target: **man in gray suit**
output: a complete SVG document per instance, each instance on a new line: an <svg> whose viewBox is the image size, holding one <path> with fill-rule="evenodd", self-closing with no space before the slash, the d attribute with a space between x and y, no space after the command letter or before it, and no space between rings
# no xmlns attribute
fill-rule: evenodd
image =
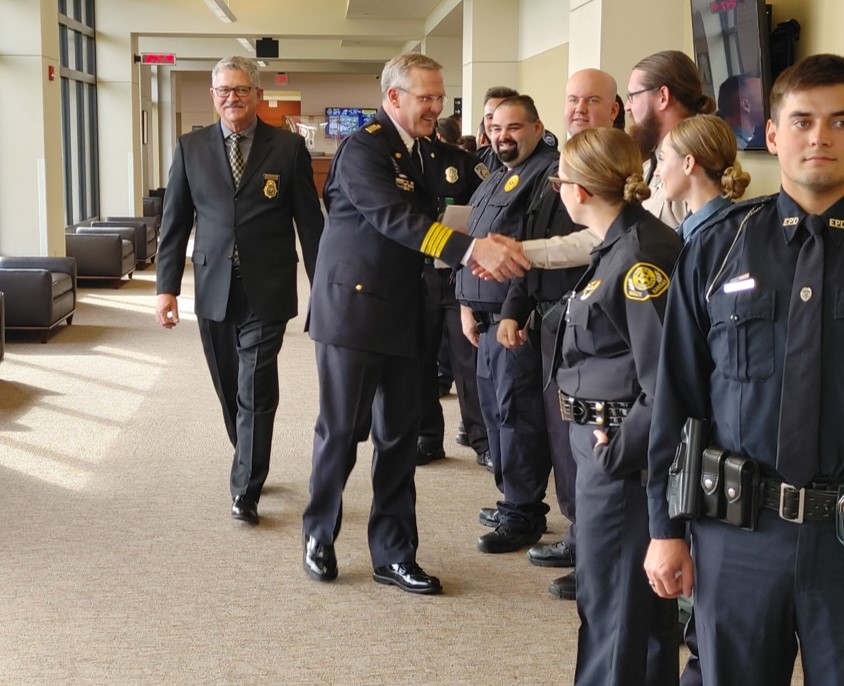
<svg viewBox="0 0 844 686"><path fill-rule="evenodd" d="M257 504L268 473L274 420L279 398L277 359L288 319L297 315L295 223L308 276L312 277L324 221L313 180L309 153L301 136L265 124L257 116L259 77L255 60L235 57L222 59L213 69L210 93L221 121L180 137L173 158L165 199L158 256L156 317L159 324L169 329L179 323L178 302L188 243L195 222L196 226L192 256L195 280L195 312L210 373L223 410L227 432L235 451L231 470L232 518L258 524Z"/></svg>

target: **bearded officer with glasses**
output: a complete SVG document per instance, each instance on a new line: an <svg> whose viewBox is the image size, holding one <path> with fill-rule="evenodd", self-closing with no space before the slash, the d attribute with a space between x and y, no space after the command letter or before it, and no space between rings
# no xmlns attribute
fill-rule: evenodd
<svg viewBox="0 0 844 686"><path fill-rule="evenodd" d="M222 409L227 433L235 451L231 469L232 519L258 524L257 505L269 468L274 419L279 400L277 360L288 319L297 316L297 258L294 221L308 278L313 276L324 220L314 184L309 154L302 136L265 124L257 116L259 77L256 61L236 56L219 61L213 69L210 94L221 121L180 137L174 155L165 197L156 277L157 285L156 319L167 330L179 324L178 301L189 239L195 224L194 244L191 256L195 280L195 310L206 359Z"/></svg>

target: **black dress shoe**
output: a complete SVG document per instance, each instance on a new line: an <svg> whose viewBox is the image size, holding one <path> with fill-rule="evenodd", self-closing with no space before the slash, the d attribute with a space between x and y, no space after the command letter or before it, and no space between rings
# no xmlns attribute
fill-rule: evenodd
<svg viewBox="0 0 844 686"><path fill-rule="evenodd" d="M576 600L576 574L574 570L572 572L551 582L548 588L549 593L560 598L567 600Z"/></svg>
<svg viewBox="0 0 844 686"><path fill-rule="evenodd" d="M527 554L530 563L538 566L549 567L575 567L575 555L574 550L567 545L563 540L549 545L536 545L530 548Z"/></svg>
<svg viewBox="0 0 844 686"><path fill-rule="evenodd" d="M238 495L234 497L231 510L231 516L233 519L243 521L253 525L258 525L259 519L257 509L257 502L243 495Z"/></svg>
<svg viewBox="0 0 844 686"><path fill-rule="evenodd" d="M500 524L491 532L479 537L477 545L478 550L485 553L503 553L515 551L525 546L534 544L542 537L543 529L538 527L524 531L515 530L504 524Z"/></svg>
<svg viewBox="0 0 844 686"><path fill-rule="evenodd" d="M490 452L488 449L483 451L476 454L476 460L478 464L485 467L489 472L493 472L494 470L491 458Z"/></svg>
<svg viewBox="0 0 844 686"><path fill-rule="evenodd" d="M417 444L416 463L419 466L427 465L431 462L445 457L445 453L442 444L420 442Z"/></svg>
<svg viewBox="0 0 844 686"><path fill-rule="evenodd" d="M457 434L455 440L458 445L470 447L470 443L468 435L465 429L465 426L462 420L458 424Z"/></svg>
<svg viewBox="0 0 844 686"><path fill-rule="evenodd" d="M338 573L336 556L333 545L321 544L311 537L305 534L303 561L303 567L307 574L312 578L318 581L328 582L336 579Z"/></svg>
<svg viewBox="0 0 844 686"><path fill-rule="evenodd" d="M500 522L498 508L481 508L479 512L479 521L482 525L493 528L496 528Z"/></svg>
<svg viewBox="0 0 844 686"><path fill-rule="evenodd" d="M438 578L426 574L419 565L414 562L396 563L376 568L373 574L374 581L378 583L394 585L410 593L425 594L437 594L441 592L442 587Z"/></svg>

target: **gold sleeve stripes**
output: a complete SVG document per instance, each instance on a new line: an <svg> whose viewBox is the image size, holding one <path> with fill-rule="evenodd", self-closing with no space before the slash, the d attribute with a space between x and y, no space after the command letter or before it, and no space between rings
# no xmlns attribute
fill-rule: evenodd
<svg viewBox="0 0 844 686"><path fill-rule="evenodd" d="M435 258L440 258L443 250L446 244L453 233L452 229L438 222L433 222L424 236L420 249L422 253Z"/></svg>

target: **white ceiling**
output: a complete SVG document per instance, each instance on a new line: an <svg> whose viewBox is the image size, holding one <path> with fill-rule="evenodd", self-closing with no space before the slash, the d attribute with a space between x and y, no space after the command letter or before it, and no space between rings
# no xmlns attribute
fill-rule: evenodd
<svg viewBox="0 0 844 686"><path fill-rule="evenodd" d="M425 35L462 37L462 0L304 0L228 0L228 6L238 20L230 24L217 21L203 0L171 0L181 15L178 29L165 20L160 22L160 30L141 30L137 32L139 52L177 52L178 68L204 70L221 56L230 54L255 55L237 42L237 38L245 38L253 44L257 38L268 37L279 39L279 59L267 61L267 71L346 73L380 73L383 63L400 52L419 49ZM195 34L189 30L197 26Z"/></svg>

